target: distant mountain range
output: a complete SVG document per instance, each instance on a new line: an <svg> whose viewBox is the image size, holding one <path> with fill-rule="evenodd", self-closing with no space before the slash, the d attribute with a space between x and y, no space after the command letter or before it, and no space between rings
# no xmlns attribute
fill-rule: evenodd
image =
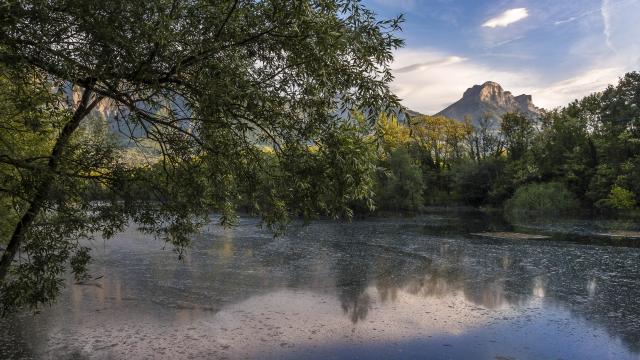
<svg viewBox="0 0 640 360"><path fill-rule="evenodd" d="M531 95L522 94L514 97L511 92L503 90L499 83L488 81L481 85L475 85L465 91L461 99L436 114L461 121L468 117L475 125L486 115L495 120L494 126L499 124L502 115L509 112L518 112L530 118L536 118L542 110L533 104ZM145 135L142 127L130 124L126 121L117 122L118 110L110 101L103 101L93 112L97 115L102 115L107 121L110 132L119 135L126 143L130 135L140 137ZM71 106L79 101L80 93L74 88L66 85L62 90L66 96ZM406 123L408 118L424 114L408 109L401 111L397 108L396 113L400 122Z"/></svg>
<svg viewBox="0 0 640 360"><path fill-rule="evenodd" d="M499 83L488 81L481 85L475 85L465 91L461 99L436 114L445 116L456 120L463 121L468 117L475 125L484 116L489 116L495 120L499 121L502 115L509 112L519 112L530 118L536 118L542 110L533 104L531 95L522 94L514 97L510 91L504 91ZM407 113L412 116L418 113L409 110Z"/></svg>

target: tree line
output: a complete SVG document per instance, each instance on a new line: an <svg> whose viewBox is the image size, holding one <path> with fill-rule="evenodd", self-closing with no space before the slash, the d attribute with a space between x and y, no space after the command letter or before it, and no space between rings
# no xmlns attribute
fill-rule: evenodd
<svg viewBox="0 0 640 360"><path fill-rule="evenodd" d="M623 76L617 85L611 85L603 91L572 102L566 106L542 113L538 118L529 118L517 113L504 114L500 122L493 122L489 113L475 125L468 121L462 122L440 116L416 116L405 122L383 116L378 121L378 135L375 140L378 154L377 205L379 209L416 211L427 205L463 205L505 208L512 212L556 213L584 209L603 211L637 209L640 199L640 72L631 72Z"/></svg>

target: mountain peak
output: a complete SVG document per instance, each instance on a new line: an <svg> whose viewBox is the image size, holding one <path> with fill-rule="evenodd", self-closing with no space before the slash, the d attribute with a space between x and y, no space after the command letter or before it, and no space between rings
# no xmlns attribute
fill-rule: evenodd
<svg viewBox="0 0 640 360"><path fill-rule="evenodd" d="M462 121L468 116L475 124L487 113L497 121L504 113L517 111L527 116L533 118L539 114L540 110L533 104L531 95L522 94L514 97L511 92L505 91L499 83L492 81L488 81L480 85L475 85L465 91L462 98L455 103L438 113L438 115L442 115Z"/></svg>
<svg viewBox="0 0 640 360"><path fill-rule="evenodd" d="M492 81L487 81L481 85L483 88L486 87L494 87L500 89L502 89L501 85L499 83Z"/></svg>
<svg viewBox="0 0 640 360"><path fill-rule="evenodd" d="M480 96L481 94L495 92L503 92L501 85L495 82L491 81L487 81L481 85L475 85L465 91L463 97L476 96Z"/></svg>

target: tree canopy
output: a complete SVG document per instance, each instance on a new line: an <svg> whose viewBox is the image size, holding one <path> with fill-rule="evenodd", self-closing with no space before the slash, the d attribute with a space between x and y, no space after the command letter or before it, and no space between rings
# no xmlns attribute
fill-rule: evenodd
<svg viewBox="0 0 640 360"><path fill-rule="evenodd" d="M222 224L232 224L239 207L262 216L266 224L279 230L291 215L350 216L353 201L369 202L373 194L371 155L362 122L348 120L352 111L359 109L385 109L398 107L398 99L390 93L392 51L403 44L394 33L400 29L401 19L380 20L357 0L249 0L201 1L173 0L131 1L35 0L3 2L0 6L0 175L0 205L2 209L2 242L7 244L0 263L0 299L5 311L52 301L60 289L64 270L68 263L79 281L85 275L89 252L80 240L98 233L108 237L132 221L170 242L180 254L189 243L189 235L209 220L210 211L220 211ZM143 156L133 164L125 159L128 148L151 143L158 156ZM107 123L126 137L126 142L114 140L104 129ZM375 111L368 111L371 120L378 116Z"/></svg>

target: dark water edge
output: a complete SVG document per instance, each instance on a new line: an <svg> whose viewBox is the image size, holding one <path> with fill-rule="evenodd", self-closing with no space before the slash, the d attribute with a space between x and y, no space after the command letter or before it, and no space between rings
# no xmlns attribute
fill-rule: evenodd
<svg viewBox="0 0 640 360"><path fill-rule="evenodd" d="M454 211L441 209L413 217L360 219L350 224L321 221L293 225L285 236L278 238L257 227L258 219L244 217L237 228L226 230L213 225L196 238L184 262L162 243L136 232L134 225L108 242L94 241L93 281L80 285L71 281L57 304L35 315L26 313L0 320L0 358L7 359L269 358L274 359L421 358L440 359L640 359L640 240L602 235L617 230L639 231L640 224L626 219L556 219L513 224L492 213L458 209ZM470 235L485 231L513 231L548 235L546 240L495 239Z"/></svg>

